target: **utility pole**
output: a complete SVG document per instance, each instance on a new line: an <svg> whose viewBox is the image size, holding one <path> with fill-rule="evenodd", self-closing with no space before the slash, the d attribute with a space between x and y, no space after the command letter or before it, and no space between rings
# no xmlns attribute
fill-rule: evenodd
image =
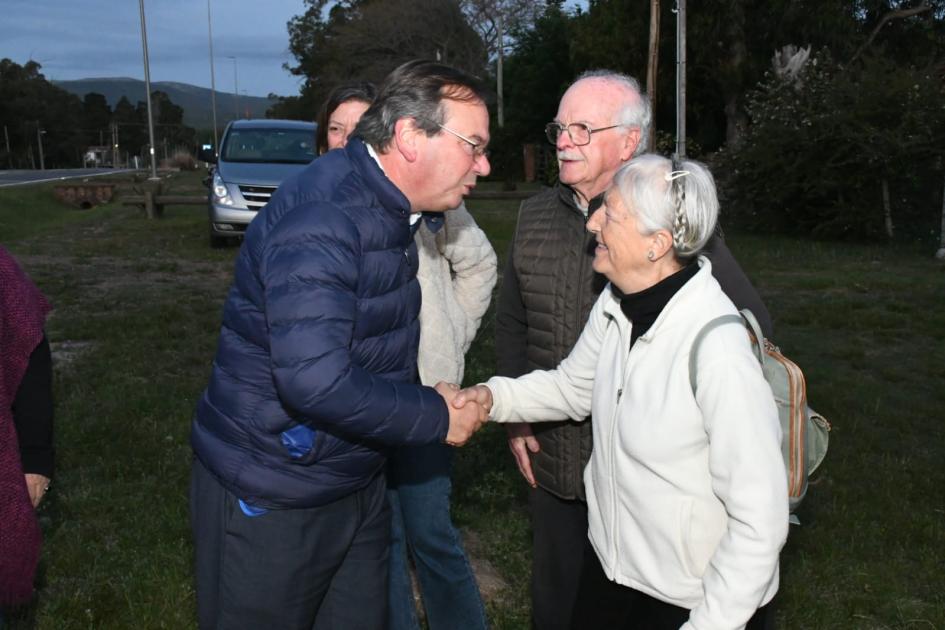
<svg viewBox="0 0 945 630"><path fill-rule="evenodd" d="M156 180L158 179L156 168L156 160L154 142L154 130L151 97L148 51L147 42L144 6L144 0L139 0L139 7L141 26L144 70L146 89L146 98L148 119L149 137L149 148L151 163L151 179Z"/></svg>
<svg viewBox="0 0 945 630"><path fill-rule="evenodd" d="M497 3L497 80L497 123L500 128L504 127L504 108L503 85L503 22L502 7Z"/></svg>
<svg viewBox="0 0 945 630"><path fill-rule="evenodd" d="M676 148L676 159L682 159L686 157L686 0L677 0L676 10L677 16L677 29L676 46L677 64L676 87L676 125L677 129Z"/></svg>
<svg viewBox="0 0 945 630"><path fill-rule="evenodd" d="M119 150L118 125L116 122L111 122L112 150L112 168L119 168L120 157Z"/></svg>
<svg viewBox="0 0 945 630"><path fill-rule="evenodd" d="M647 74L647 91L650 101L651 111L657 111L657 89L660 31L660 0L650 0L650 23ZM656 124L651 124L646 141L649 148L654 150L656 142Z"/></svg>
<svg viewBox="0 0 945 630"><path fill-rule="evenodd" d="M9 167L11 169L13 169L13 158L11 150L9 137L8 130L6 125L4 125L4 132L6 151L8 159Z"/></svg>
<svg viewBox="0 0 945 630"><path fill-rule="evenodd" d="M207 0L208 24L208 35L210 59L211 87L212 118L213 130L213 138L214 142L213 147L214 155L218 155L219 147L217 125L216 102L215 77L212 38L212 26L210 0Z"/></svg>
<svg viewBox="0 0 945 630"><path fill-rule="evenodd" d="M39 121L36 122L37 128L37 137L38 149L40 165L40 170L45 170L42 135L46 132L40 128Z"/></svg>

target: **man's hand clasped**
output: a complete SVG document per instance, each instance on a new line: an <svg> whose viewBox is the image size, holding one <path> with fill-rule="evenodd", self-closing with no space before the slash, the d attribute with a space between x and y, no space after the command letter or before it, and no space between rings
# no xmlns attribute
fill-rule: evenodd
<svg viewBox="0 0 945 630"><path fill-rule="evenodd" d="M462 389L458 385L444 382L440 382L434 387L444 399L449 409L449 429L445 442L453 447L463 446L475 432L479 430L488 419L493 403L491 391L485 385L480 385Z"/></svg>

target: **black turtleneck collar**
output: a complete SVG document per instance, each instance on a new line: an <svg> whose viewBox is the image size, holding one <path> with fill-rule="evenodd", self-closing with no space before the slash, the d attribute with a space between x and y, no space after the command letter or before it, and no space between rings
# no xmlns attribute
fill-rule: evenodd
<svg viewBox="0 0 945 630"><path fill-rule="evenodd" d="M613 293L620 301L621 310L632 323L630 347L650 328L671 298L698 272L699 265L694 261L675 273L665 278L656 284L636 293L624 294L615 286L611 285Z"/></svg>

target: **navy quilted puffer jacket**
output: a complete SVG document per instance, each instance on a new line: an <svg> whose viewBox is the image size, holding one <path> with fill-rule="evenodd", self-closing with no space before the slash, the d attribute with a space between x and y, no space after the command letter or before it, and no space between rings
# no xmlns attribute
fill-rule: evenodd
<svg viewBox="0 0 945 630"><path fill-rule="evenodd" d="M448 408L434 389L416 384L420 289L416 279L417 254L409 223L409 202L382 172L361 141L354 139L342 150L331 152L282 185L249 227L236 263L235 279L225 304L219 343L210 381L197 406L190 439L197 457L233 495L258 508L298 508L322 505L363 488L384 465L386 446L443 442L448 429Z"/></svg>

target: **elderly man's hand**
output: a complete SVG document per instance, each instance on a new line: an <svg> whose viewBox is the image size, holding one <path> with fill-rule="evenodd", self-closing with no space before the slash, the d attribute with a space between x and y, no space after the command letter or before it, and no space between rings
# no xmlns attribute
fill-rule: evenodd
<svg viewBox="0 0 945 630"><path fill-rule="evenodd" d="M508 443L520 472L531 487L536 488L537 484L532 467L529 452L536 453L540 451L540 445L528 423L513 423L507 425Z"/></svg>
<svg viewBox="0 0 945 630"><path fill-rule="evenodd" d="M456 406L455 399L459 392L459 385L440 382L435 387L447 404L449 411L449 429L445 442L452 446L463 446L473 434L478 431L488 418L488 411L483 409L476 401L464 402Z"/></svg>
<svg viewBox="0 0 945 630"><path fill-rule="evenodd" d="M540 449L539 443L533 434L531 427L526 423L514 423L507 426L509 447L513 454L520 472L531 487L538 487L531 464L529 453L537 453ZM491 390L486 385L478 385L461 390L457 393L451 404L455 406L461 406L469 402L477 402L488 415L494 403Z"/></svg>

